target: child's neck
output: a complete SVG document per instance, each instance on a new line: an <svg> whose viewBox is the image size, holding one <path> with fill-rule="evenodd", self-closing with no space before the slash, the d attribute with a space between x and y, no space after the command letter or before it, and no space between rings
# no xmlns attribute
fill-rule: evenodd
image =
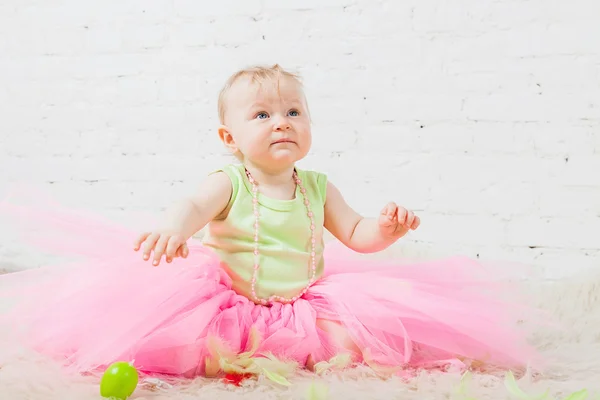
<svg viewBox="0 0 600 400"><path fill-rule="evenodd" d="M267 197L279 200L291 200L295 198L296 184L293 178L294 165L285 168L268 170L254 166L249 163L244 163L245 167L248 171L254 180L258 183L260 192Z"/></svg>
<svg viewBox="0 0 600 400"><path fill-rule="evenodd" d="M257 167L250 163L244 163L245 167L259 184L267 186L275 186L286 185L293 181L293 173L295 166L293 165L275 169L268 169Z"/></svg>

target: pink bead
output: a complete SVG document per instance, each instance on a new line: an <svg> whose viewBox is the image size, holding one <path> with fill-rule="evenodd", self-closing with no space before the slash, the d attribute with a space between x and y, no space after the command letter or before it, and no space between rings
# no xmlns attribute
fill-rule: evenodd
<svg viewBox="0 0 600 400"><path fill-rule="evenodd" d="M290 300L281 296L273 295L267 300L258 298L255 291L255 285L257 280L257 276L260 266L258 262L254 264L254 273L251 280L252 295L254 299L258 304L267 305L269 302L280 301L284 303L291 303L296 301L306 293L315 281L316 271L316 264L315 259L316 253L315 248L316 240L314 231L316 225L313 218L314 214L310 208L310 202L306 195L306 188L302 187L302 181L298 176L297 172L293 171L293 178L298 186L304 198L304 203L306 206L308 217L310 221L311 239L311 261L309 269L311 272L311 276L307 285L302 289L300 293L294 296ZM255 243L254 254L257 258L259 255L258 243L259 237L259 218L260 216L258 208L258 185L250 173L246 171L247 176L252 185L253 199L253 210L255 218L254 231L254 239Z"/></svg>

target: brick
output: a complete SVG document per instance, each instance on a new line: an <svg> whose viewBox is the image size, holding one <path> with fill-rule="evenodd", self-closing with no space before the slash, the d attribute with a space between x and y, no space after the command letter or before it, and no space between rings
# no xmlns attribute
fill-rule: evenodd
<svg viewBox="0 0 600 400"><path fill-rule="evenodd" d="M126 53L110 54L95 53L100 50L94 50L93 54L84 56L78 56L70 58L63 58L58 67L67 67L67 77L78 79L118 78L138 75L144 72L148 73L152 71L155 56L151 54L130 54Z"/></svg>
<svg viewBox="0 0 600 400"><path fill-rule="evenodd" d="M156 0L141 3L136 0L125 0L119 2L118 12L128 20L136 22L141 21L145 23L161 23L172 17L174 13L173 4L172 0Z"/></svg>
<svg viewBox="0 0 600 400"><path fill-rule="evenodd" d="M218 2L210 3L210 6L191 0L173 0L175 14L182 18L193 18L209 16L224 16L226 17L232 15L258 15L262 10L262 2L259 0L249 0L241 2L234 0L225 0Z"/></svg>
<svg viewBox="0 0 600 400"><path fill-rule="evenodd" d="M533 145L536 153L545 156L556 156L564 158L575 155L591 155L594 153L600 129L600 121L595 122L590 120L578 123L558 124L554 123L530 124L528 128L529 135L533 141Z"/></svg>
<svg viewBox="0 0 600 400"><path fill-rule="evenodd" d="M479 153L485 154L532 155L536 153L536 146L534 136L537 132L552 133L556 132L544 130L544 124L536 122L528 123L512 123L498 122L476 121L468 125L468 129L471 133L473 138L473 147Z"/></svg>
<svg viewBox="0 0 600 400"><path fill-rule="evenodd" d="M534 214L538 211L538 193L534 185L525 183L507 182L501 182L490 184L487 188L483 188L479 185L466 186L461 189L442 180L431 188L431 198L427 209L432 212L452 214L461 214L487 216L491 215L509 218ZM463 178L468 181L470 177L465 175Z"/></svg>
<svg viewBox="0 0 600 400"><path fill-rule="evenodd" d="M411 208L422 210L427 207L430 197L431 183L436 181L434 176L437 171L430 167L433 163L431 158L423 156L415 157L390 153L386 154L380 154L376 159L366 154L355 150L331 157L328 163L311 163L311 168L322 169L329 175L331 180L340 185L340 187L358 208L362 212L373 215L379 212L382 207L390 201L395 201ZM335 167L330 165L340 163L346 167L341 171ZM365 164L370 166L368 170L364 169ZM368 197L363 193L369 193Z"/></svg>
<svg viewBox="0 0 600 400"><path fill-rule="evenodd" d="M583 93L582 95L540 95L530 94L518 96L514 95L482 95L468 97L465 102L464 113L469 119L500 121L563 121L571 119L579 119L598 118L600 114L600 108L596 104L592 94ZM527 103L527 107L522 106Z"/></svg>
<svg viewBox="0 0 600 400"><path fill-rule="evenodd" d="M123 135L128 135L130 132L122 133L113 128L103 128L105 129L86 130L78 133L78 147L77 156L85 160L103 157L107 157L112 154L117 150L117 144ZM101 162L95 161L98 163L98 167L101 168Z"/></svg>
<svg viewBox="0 0 600 400"><path fill-rule="evenodd" d="M352 6L356 3L354 0L331 0L326 2L322 2L318 0L309 0L302 2L298 2L290 0L283 0L279 1L275 0L263 0L263 6L265 11L278 10L312 11L319 8L340 8Z"/></svg>
<svg viewBox="0 0 600 400"><path fill-rule="evenodd" d="M21 80L17 82L7 82L5 89L7 100L12 107L30 107L34 106L43 108L59 106L63 107L67 106L71 107L85 97L86 93L86 88L82 83L75 80L61 80L57 81L42 79L40 80ZM37 94L32 97L32 93Z"/></svg>
<svg viewBox="0 0 600 400"><path fill-rule="evenodd" d="M359 139L360 132L353 125L341 125L343 124L331 125L319 124L318 126L313 127L313 146L312 150L321 154L339 153L348 151L355 148Z"/></svg>
<svg viewBox="0 0 600 400"><path fill-rule="evenodd" d="M33 151L28 153L27 157L20 154L14 156L8 155L0 158L3 175L0 180L14 182L34 182L38 183L47 182L60 182L69 181L75 166L69 157L61 157L44 155L43 148L37 156Z"/></svg>
<svg viewBox="0 0 600 400"><path fill-rule="evenodd" d="M137 106L140 105L155 104L158 99L158 83L155 77L147 75L142 75L140 76L134 76L118 78L115 82L116 90L115 97L112 99L114 104L120 105L125 104Z"/></svg>
<svg viewBox="0 0 600 400"><path fill-rule="evenodd" d="M552 178L560 168L561 160L535 157L536 156L500 155L489 157L484 154L462 155L452 155L436 154L435 159L435 164L439 171L440 178L445 184L452 185L458 189L468 188L474 186L484 189L499 183L535 183L545 178Z"/></svg>
<svg viewBox="0 0 600 400"><path fill-rule="evenodd" d="M411 36L410 9L406 7L400 8L394 7L391 2L381 2L377 5L358 4L347 6L341 10L328 2L323 2L321 7L314 8L309 12L299 12L287 13L267 10L268 18L265 25L274 25L270 31L281 32L281 28L292 31L292 38L302 34L306 38L330 39L342 35L347 38L343 43L348 44L360 43L371 38L376 39L382 37L395 37L402 32ZM306 3L296 3L296 7L305 7ZM287 27L282 26L287 23Z"/></svg>
<svg viewBox="0 0 600 400"><path fill-rule="evenodd" d="M502 68L513 73L518 73L522 75L529 75L535 85L535 90L539 93L566 93L577 94L583 92L593 91L600 87L600 71L597 66L600 61L600 54L588 53L583 54L569 54L546 57L537 57L519 58L507 64ZM565 76L570 77L565 80Z"/></svg>
<svg viewBox="0 0 600 400"><path fill-rule="evenodd" d="M561 54L542 57L522 57L516 58L505 56L500 57L483 39L479 50L470 38L462 38L457 42L448 42L449 51L451 55L446 67L449 83L454 83L454 90L461 90L473 93L494 93L498 95L531 95L546 96L566 93L571 94L577 94L591 92L600 85L600 72L597 67L600 56L595 54ZM570 78L565 80L565 75Z"/></svg>
<svg viewBox="0 0 600 400"><path fill-rule="evenodd" d="M596 271L598 266L598 260L600 260L600 252L595 250L585 250L565 248L546 248L540 249L539 254L535 257L533 262L538 265L544 278L549 280L552 279L561 280L571 278L574 276L590 271Z"/></svg>
<svg viewBox="0 0 600 400"><path fill-rule="evenodd" d="M181 195L207 173L234 160L217 138L216 97L225 79L238 68L253 64L279 63L304 75L313 120L314 146L302 167L325 171L340 188L350 204L366 216L376 215L384 204L391 200L417 211L424 221L420 230L406 237L399 252L422 256L465 254L472 257L532 263L551 277L597 264L599 245L596 237L599 199L600 112L597 97L600 86L600 56L593 38L599 35L597 20L600 3L587 0L560 3L540 0L463 1L451 6L443 2L413 2L337 0L328 2L228 1L206 5L190 0L120 1L91 4L68 0L57 2L0 3L0 106L0 191L12 183L27 182L42 185L70 205L130 216L159 211Z"/></svg>
<svg viewBox="0 0 600 400"><path fill-rule="evenodd" d="M119 30L122 37L122 44L124 51L134 51L163 48L166 44L168 39L167 32L167 27L164 23L146 24L139 24L127 25ZM152 4L151 2L147 4Z"/></svg>
<svg viewBox="0 0 600 400"><path fill-rule="evenodd" d="M376 121L419 120L423 120L427 119L436 121L449 119L460 115L462 106L462 99L451 94L434 96L418 95L409 95L405 93L395 93L391 90L384 92L377 98L368 98L365 102L366 113L367 117ZM383 96L385 96L385 101L381 101Z"/></svg>
<svg viewBox="0 0 600 400"><path fill-rule="evenodd" d="M437 214L426 212L421 213L422 224L420 228L411 235L417 240L438 243L478 245L486 245L492 243L502 243L506 242L506 223L498 218L492 217L461 215Z"/></svg>
<svg viewBox="0 0 600 400"><path fill-rule="evenodd" d="M212 34L209 20L200 20L202 21L187 22L183 22L169 28L169 35L175 43L176 43L180 46L205 46L213 44L214 40L214 35Z"/></svg>
<svg viewBox="0 0 600 400"><path fill-rule="evenodd" d="M93 157L74 159L69 163L74 167L70 177L75 181L103 181L126 182L145 182L149 185L153 182L174 182L189 179L207 163L196 157L191 156L183 158L177 155L157 155L141 151L137 152L133 151L128 154L97 155Z"/></svg>
<svg viewBox="0 0 600 400"><path fill-rule="evenodd" d="M31 117L37 118L37 123L34 128L41 131L44 136L51 137L58 141L61 141L62 136L68 137L71 133L66 131L77 132L96 129L104 129L107 125L107 116L111 113L105 108L93 108L79 107L75 104L70 107L66 106L60 106L44 107L35 112L29 110Z"/></svg>
<svg viewBox="0 0 600 400"><path fill-rule="evenodd" d="M554 216L570 218L589 217L600 217L600 186L585 186L567 185L561 186L554 182L549 182L536 188L539 196L539 208L538 212L541 217L550 217Z"/></svg>
<svg viewBox="0 0 600 400"><path fill-rule="evenodd" d="M260 32L260 22L249 16L242 15L240 16L232 16L213 18L204 18L182 23L168 29L173 41L180 46L196 46L200 47L211 46L240 46L252 41L262 40ZM237 29L231 29L232 24Z"/></svg>
<svg viewBox="0 0 600 400"><path fill-rule="evenodd" d="M598 3L585 0L577 0L568 4L561 2L549 2L542 0L535 0L525 3L518 1L495 1L489 4L487 8L488 12L484 19L490 26L501 29L508 29L529 24L538 21L547 21L551 23L560 22L587 21L589 23L600 10ZM517 6L519 12L514 12Z"/></svg>
<svg viewBox="0 0 600 400"><path fill-rule="evenodd" d="M597 155L590 155L588 156L577 156L565 157L557 170L555 177L555 182L563 185L576 186L581 186L600 187L600 174L597 172L600 171L600 157Z"/></svg>
<svg viewBox="0 0 600 400"><path fill-rule="evenodd" d="M540 23L538 32L534 36L531 45L517 48L515 54L521 56L563 54L584 53L597 53L597 45L591 41L581 40L582 37L592 37L596 35L598 30L596 22L591 20L581 20L576 22L572 21L547 25ZM531 33L526 30L522 31L517 30L513 33L515 38L522 34Z"/></svg>
<svg viewBox="0 0 600 400"><path fill-rule="evenodd" d="M588 249L596 249L598 246L598 239L594 232L600 231L600 217L596 217L588 218L579 216L575 218L555 217L546 218L532 217L513 218L507 225L506 244L516 246L569 248Z"/></svg>
<svg viewBox="0 0 600 400"><path fill-rule="evenodd" d="M68 0L60 3L52 3L35 2L18 8L17 15L21 21L34 24L40 23L49 27L54 26L69 25L71 26L78 25L82 26L113 17L117 12L114 6L109 8L106 4L102 5L94 3L86 6L75 0Z"/></svg>
<svg viewBox="0 0 600 400"><path fill-rule="evenodd" d="M14 35L7 33L3 40L5 49L12 54L25 56L32 55L54 56L59 55L74 55L82 51L86 45L83 36L83 28L57 27L41 27L34 23L28 32L21 35Z"/></svg>
<svg viewBox="0 0 600 400"><path fill-rule="evenodd" d="M473 21L478 21L478 15L485 11L487 4L472 0L467 1L461 1L460 5L453 4L442 2L418 2L412 9L412 18L413 28L418 32L427 32L431 33L448 32L453 32L469 30Z"/></svg>
<svg viewBox="0 0 600 400"><path fill-rule="evenodd" d="M155 78L158 92L157 95L161 104L166 105L174 104L179 105L190 102L197 102L205 99L208 88L204 77L200 75L192 75L184 76L168 76Z"/></svg>
<svg viewBox="0 0 600 400"><path fill-rule="evenodd" d="M578 123L553 123L541 121L523 122L475 121L462 128L473 133L474 146L479 152L492 153L518 154L530 156L534 154L542 157L551 156L588 155L593 154L595 137L598 124L592 121L582 121Z"/></svg>
<svg viewBox="0 0 600 400"><path fill-rule="evenodd" d="M10 116L10 118L0 118L0 134L6 134L4 133L13 134L11 133L20 134L24 132L37 129L39 121L43 114L40 108L7 106L7 107L3 109L3 114ZM0 156L2 153L2 149L0 149Z"/></svg>
<svg viewBox="0 0 600 400"><path fill-rule="evenodd" d="M80 35L83 35L85 42L85 49L86 53L96 54L115 53L123 49L123 37L121 31L112 26L91 26L84 30Z"/></svg>
<svg viewBox="0 0 600 400"><path fill-rule="evenodd" d="M418 143L414 150L418 148L423 152L438 154L462 154L482 151L475 140L477 134L461 121L455 121L449 122L445 121L429 123L426 119L425 121L416 121L411 125L413 129L413 135L417 137L416 142Z"/></svg>
<svg viewBox="0 0 600 400"><path fill-rule="evenodd" d="M362 149L365 159L370 154L376 153L401 158L412 158L411 155L415 153L421 153L423 145L422 141L421 130L415 123L403 123L401 124L374 124L370 126L364 126L358 134L357 149Z"/></svg>
<svg viewBox="0 0 600 400"><path fill-rule="evenodd" d="M578 23L571 21L564 23L557 22L551 23L544 19L532 21L502 29L493 29L489 26L483 26L476 35L472 35L468 38L459 40L465 45L460 47L470 58L491 55L491 59L518 57L544 57L568 54L578 54L595 53L594 44L579 40L581 36L593 35L597 29L594 22L585 20ZM519 20L506 20L505 23L509 21L511 26Z"/></svg>
<svg viewBox="0 0 600 400"><path fill-rule="evenodd" d="M18 54L12 51L5 54L14 54L14 57L0 57L0 67L1 71L16 80L17 79L24 81L36 80L42 78L67 79L69 76L69 70L67 64L64 60L69 59L69 57L49 57L37 55L28 55ZM60 66L61 62L66 63L63 70Z"/></svg>

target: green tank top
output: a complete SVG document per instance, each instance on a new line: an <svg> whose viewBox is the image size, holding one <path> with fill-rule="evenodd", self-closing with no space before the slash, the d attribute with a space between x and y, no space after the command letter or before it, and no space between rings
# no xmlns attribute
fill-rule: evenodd
<svg viewBox="0 0 600 400"><path fill-rule="evenodd" d="M297 186L295 198L291 200L281 200L270 198L258 192L259 215L259 272L255 288L258 297L265 299L275 295L291 298L301 292L308 283L310 276L310 262L311 240L310 222L300 189ZM250 284L254 268L254 218L251 185L246 175L244 165L227 165L219 170L227 174L232 184L232 194L227 208L226 217L209 222L203 241L204 245L216 251L222 262L222 267L232 279L234 291L252 300ZM310 202L315 224L316 254L317 269L316 280L322 276L324 267L323 256L324 243L323 238L324 210L327 180L326 175L311 171L304 171L296 168Z"/></svg>

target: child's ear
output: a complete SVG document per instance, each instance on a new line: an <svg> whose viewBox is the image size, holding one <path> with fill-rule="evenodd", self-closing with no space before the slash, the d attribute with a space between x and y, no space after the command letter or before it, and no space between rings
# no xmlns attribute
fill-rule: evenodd
<svg viewBox="0 0 600 400"><path fill-rule="evenodd" d="M225 146L232 154L236 154L239 150L231 133L228 127L224 125L221 125L218 129L218 133L221 140Z"/></svg>

